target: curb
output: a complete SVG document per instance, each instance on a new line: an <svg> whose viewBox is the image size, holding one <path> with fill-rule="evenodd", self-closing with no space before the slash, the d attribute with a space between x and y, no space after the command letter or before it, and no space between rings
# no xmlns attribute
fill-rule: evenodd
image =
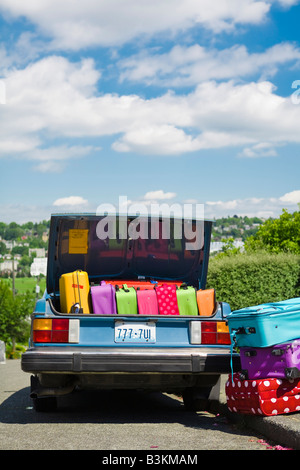
<svg viewBox="0 0 300 470"><path fill-rule="evenodd" d="M247 427L255 431L281 445L290 449L296 450L300 450L300 413L293 413L284 415L272 416L265 416L249 415L230 412L227 406L225 391L225 383L228 377L221 375L221 388L219 400L212 404L212 410L216 406L219 412L226 416L231 421L239 425Z"/></svg>

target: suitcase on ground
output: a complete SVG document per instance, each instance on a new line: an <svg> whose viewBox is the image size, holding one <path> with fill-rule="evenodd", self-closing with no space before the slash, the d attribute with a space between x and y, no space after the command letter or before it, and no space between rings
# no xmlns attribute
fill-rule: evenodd
<svg viewBox="0 0 300 470"><path fill-rule="evenodd" d="M159 313L158 309L158 305L156 293L154 289L142 289L138 288L136 292L137 298L138 309L138 313L141 315L158 315Z"/></svg>
<svg viewBox="0 0 300 470"><path fill-rule="evenodd" d="M136 291L133 287L129 287L124 283L122 289L117 285L115 286L116 292L116 297L117 313L120 315L130 315L137 314L137 298Z"/></svg>
<svg viewBox="0 0 300 470"><path fill-rule="evenodd" d="M255 380L241 380L238 373L234 373L233 376L229 375L228 379L225 386L227 405L230 411L245 414L272 416L300 411L300 379L293 379L287 380L285 379L271 378Z"/></svg>
<svg viewBox="0 0 300 470"><path fill-rule="evenodd" d="M84 313L86 314L91 312L90 288L88 275L85 271L78 270L71 273L67 273L62 275L59 280L60 302L61 313Z"/></svg>
<svg viewBox="0 0 300 470"><path fill-rule="evenodd" d="M182 284L176 291L178 307L180 316L181 315L198 315L198 309L197 305L196 292L195 288L191 286L187 286L186 284Z"/></svg>
<svg viewBox="0 0 300 470"><path fill-rule="evenodd" d="M231 312L227 317L231 338L235 345L239 347L266 347L281 343L290 341L298 338L300 329L300 297L279 302L268 303Z"/></svg>
<svg viewBox="0 0 300 470"><path fill-rule="evenodd" d="M204 316L210 316L214 313L215 309L216 302L215 299L215 291L212 287L212 289L198 290L196 294L197 298L197 303L198 307L199 315Z"/></svg>
<svg viewBox="0 0 300 470"><path fill-rule="evenodd" d="M271 377L276 378L282 378L286 379L293 378L300 378L300 339L289 342L280 344L265 348L240 348L241 376L246 379L255 379Z"/></svg>
<svg viewBox="0 0 300 470"><path fill-rule="evenodd" d="M91 286L91 296L93 311L94 314L117 314L115 294L115 289L113 285L108 284L107 285L105 281L101 281L100 285L96 286Z"/></svg>
<svg viewBox="0 0 300 470"><path fill-rule="evenodd" d="M179 315L179 311L178 307L176 291L176 285L174 284L170 285L164 284L161 286L157 286L155 289L157 297L159 312L160 315Z"/></svg>

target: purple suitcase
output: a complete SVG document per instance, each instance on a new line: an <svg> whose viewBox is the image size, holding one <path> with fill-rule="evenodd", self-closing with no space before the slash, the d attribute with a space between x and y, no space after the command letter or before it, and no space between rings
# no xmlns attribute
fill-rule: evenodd
<svg viewBox="0 0 300 470"><path fill-rule="evenodd" d="M101 284L98 286L91 286L91 295L93 310L93 314L117 314L115 294L115 290L114 286L105 283L105 281L101 281Z"/></svg>
<svg viewBox="0 0 300 470"><path fill-rule="evenodd" d="M156 292L154 289L150 289L140 290L138 287L137 292L138 313L142 315L157 315L159 314L158 307Z"/></svg>
<svg viewBox="0 0 300 470"><path fill-rule="evenodd" d="M256 379L272 377L275 378L286 378L288 379L300 377L300 339L290 341L265 348L241 347L240 350L241 370L240 374L241 378L248 379Z"/></svg>

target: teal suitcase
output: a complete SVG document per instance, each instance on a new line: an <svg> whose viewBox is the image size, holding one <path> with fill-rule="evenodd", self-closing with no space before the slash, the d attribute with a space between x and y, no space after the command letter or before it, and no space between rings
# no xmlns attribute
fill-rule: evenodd
<svg viewBox="0 0 300 470"><path fill-rule="evenodd" d="M178 307L180 316L181 315L198 315L198 308L197 303L196 292L195 288L191 286L187 286L186 284L182 284L176 291Z"/></svg>
<svg viewBox="0 0 300 470"><path fill-rule="evenodd" d="M116 295L117 313L120 315L134 315L138 313L137 304L137 297L135 289L132 287L128 287L125 283L121 289L116 285L115 287L116 291Z"/></svg>
<svg viewBox="0 0 300 470"><path fill-rule="evenodd" d="M300 328L300 298L294 298L279 302L267 303L238 310L231 312L227 317L230 335L233 345L240 347L267 347L286 342L299 338Z"/></svg>

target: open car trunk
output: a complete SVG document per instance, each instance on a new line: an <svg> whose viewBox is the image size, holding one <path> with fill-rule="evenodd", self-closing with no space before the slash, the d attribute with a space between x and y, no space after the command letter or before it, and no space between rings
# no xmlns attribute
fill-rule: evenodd
<svg viewBox="0 0 300 470"><path fill-rule="evenodd" d="M81 215L58 214L51 217L51 224L48 257L47 280L47 291L50 295L53 307L57 312L66 313L61 311L59 281L62 275L78 270L87 271L90 285L98 284L102 281L118 283L134 281L155 281L159 282L166 281L184 283L197 289L205 289L207 273L212 222L158 217L145 217L85 214Z"/></svg>

